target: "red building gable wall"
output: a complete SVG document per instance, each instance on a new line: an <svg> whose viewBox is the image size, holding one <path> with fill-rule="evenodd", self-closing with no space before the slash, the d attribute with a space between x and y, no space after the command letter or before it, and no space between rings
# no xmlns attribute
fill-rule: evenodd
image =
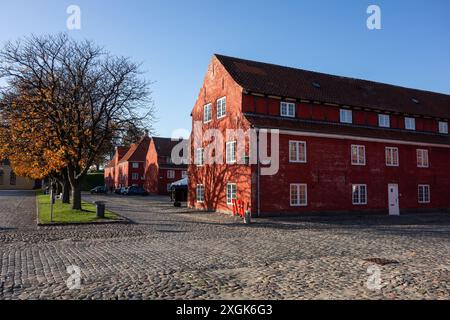
<svg viewBox="0 0 450 320"><path fill-rule="evenodd" d="M242 88L237 85L218 60L214 57L210 64L197 100L193 109L192 114L193 126L195 121L201 121L203 131L215 128L220 130L225 138L226 129L239 128L246 130L249 128L249 123L242 114ZM226 187L227 183L237 183L238 197L248 202L251 202L251 168L247 166L236 165L232 166L224 164L198 167L190 161L189 170L189 192L188 196L189 206L207 210L214 210L228 212L232 212L232 206L226 204ZM221 119L217 119L216 103L218 99L226 96L226 116ZM212 121L203 125L203 108L207 103L212 103ZM200 184L204 185L205 189L205 200L202 204L196 201L196 186ZM195 137L193 132L191 136L191 159L195 159L194 141ZM208 143L204 142L202 147L206 147ZM223 153L225 156L225 144L223 147Z"/></svg>

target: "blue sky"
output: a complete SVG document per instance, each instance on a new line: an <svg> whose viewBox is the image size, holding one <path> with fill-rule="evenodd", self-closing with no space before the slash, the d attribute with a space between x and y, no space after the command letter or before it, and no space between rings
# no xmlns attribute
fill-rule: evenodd
<svg viewBox="0 0 450 320"><path fill-rule="evenodd" d="M80 6L82 14L82 30L68 32L74 38L86 38L95 41L115 54L129 56L142 63L148 79L155 82L152 89L159 120L155 125L157 133L162 136L170 136L174 129L183 128L190 129L191 123L190 112L194 104L211 56L217 53L302 68L310 70L377 81L441 92L450 94L450 0L416 1L313 0L309 1L231 0L223 1L209 0L163 0L159 1L143 0L114 1L54 0L2 0L0 10L0 43L30 34L46 34L66 31L67 7L72 4ZM366 10L371 3L381 7L382 30L369 30L366 26L367 15Z"/></svg>

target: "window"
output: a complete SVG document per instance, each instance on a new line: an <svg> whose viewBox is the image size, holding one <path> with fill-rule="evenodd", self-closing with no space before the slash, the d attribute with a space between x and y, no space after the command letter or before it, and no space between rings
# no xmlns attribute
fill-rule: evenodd
<svg viewBox="0 0 450 320"><path fill-rule="evenodd" d="M291 184L290 187L290 205L293 206L307 206L307 185L305 184Z"/></svg>
<svg viewBox="0 0 450 320"><path fill-rule="evenodd" d="M218 119L222 118L226 116L226 97L224 97L222 98L217 100L217 119Z"/></svg>
<svg viewBox="0 0 450 320"><path fill-rule="evenodd" d="M415 124L415 120L414 118L406 117L405 120L405 128L408 130L414 130L416 129Z"/></svg>
<svg viewBox="0 0 450 320"><path fill-rule="evenodd" d="M281 102L280 107L280 112L281 116L286 117L290 117L294 118L295 116L295 103Z"/></svg>
<svg viewBox="0 0 450 320"><path fill-rule="evenodd" d="M448 134L448 122L446 122L440 121L439 124L439 133L446 134Z"/></svg>
<svg viewBox="0 0 450 320"><path fill-rule="evenodd" d="M387 147L385 148L386 166L399 166L399 153L398 148L394 147Z"/></svg>
<svg viewBox="0 0 450 320"><path fill-rule="evenodd" d="M173 170L168 170L167 173L167 178L170 179L174 179L175 177L175 171Z"/></svg>
<svg viewBox="0 0 450 320"><path fill-rule="evenodd" d="M212 105L210 104L208 104L204 106L204 119L203 117L204 123L207 123L211 121L212 119Z"/></svg>
<svg viewBox="0 0 450 320"><path fill-rule="evenodd" d="M352 145L351 148L351 161L352 165L365 165L366 163L365 150L365 146L361 145Z"/></svg>
<svg viewBox="0 0 450 320"><path fill-rule="evenodd" d="M197 185L196 188L196 201L200 203L203 203L204 201L204 186L202 185Z"/></svg>
<svg viewBox="0 0 450 320"><path fill-rule="evenodd" d="M366 205L367 203L367 185L363 184L356 184L352 186L352 201L353 205Z"/></svg>
<svg viewBox="0 0 450 320"><path fill-rule="evenodd" d="M430 186L428 185L419 185L418 188L418 202L421 203L430 203Z"/></svg>
<svg viewBox="0 0 450 320"><path fill-rule="evenodd" d="M289 141L289 162L294 163L305 163L307 162L306 151L306 142L300 141Z"/></svg>
<svg viewBox="0 0 450 320"><path fill-rule="evenodd" d="M429 166L428 150L422 149L417 149L417 167L424 168L428 168Z"/></svg>
<svg viewBox="0 0 450 320"><path fill-rule="evenodd" d="M236 162L236 146L237 142L235 141L231 141L233 142L227 142L226 147L226 163L230 164Z"/></svg>
<svg viewBox="0 0 450 320"><path fill-rule="evenodd" d="M197 150L196 148L195 160L195 164L198 166L202 166L204 163L204 155L203 148L198 148Z"/></svg>
<svg viewBox="0 0 450 320"><path fill-rule="evenodd" d="M350 110L345 109L341 109L340 112L340 122L343 123L352 123L352 111Z"/></svg>
<svg viewBox="0 0 450 320"><path fill-rule="evenodd" d="M139 168L139 163L135 162L132 163L132 168L136 169Z"/></svg>
<svg viewBox="0 0 450 320"><path fill-rule="evenodd" d="M388 115L383 114L379 114L378 117L379 127L383 127L388 128L390 127L390 116Z"/></svg>
<svg viewBox="0 0 450 320"><path fill-rule="evenodd" d="M227 186L226 194L227 202L228 205L232 204L232 200L238 199L237 198L237 188L235 183L228 183Z"/></svg>
<svg viewBox="0 0 450 320"><path fill-rule="evenodd" d="M139 180L139 174L137 173L132 173L132 180L134 181Z"/></svg>
<svg viewBox="0 0 450 320"><path fill-rule="evenodd" d="M188 176L188 172L186 171L182 171L182 177L183 179L187 177Z"/></svg>

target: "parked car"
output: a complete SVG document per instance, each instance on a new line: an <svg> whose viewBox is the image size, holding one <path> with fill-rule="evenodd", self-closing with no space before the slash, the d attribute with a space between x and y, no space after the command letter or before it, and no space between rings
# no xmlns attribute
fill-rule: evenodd
<svg viewBox="0 0 450 320"><path fill-rule="evenodd" d="M121 187L119 193L121 195L125 195L127 191L128 188L126 187Z"/></svg>
<svg viewBox="0 0 450 320"><path fill-rule="evenodd" d="M147 196L149 193L142 187L132 186L127 188L124 194L127 195L138 195Z"/></svg>
<svg viewBox="0 0 450 320"><path fill-rule="evenodd" d="M106 194L107 192L106 188L103 186L98 186L90 190L90 193L93 194Z"/></svg>

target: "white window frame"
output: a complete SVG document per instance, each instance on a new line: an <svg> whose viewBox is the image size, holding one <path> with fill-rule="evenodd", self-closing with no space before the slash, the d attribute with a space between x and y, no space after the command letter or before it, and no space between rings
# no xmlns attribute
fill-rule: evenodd
<svg viewBox="0 0 450 320"><path fill-rule="evenodd" d="M196 202L199 203L204 203L204 185L202 184L197 184L196 187ZM200 196L201 194L201 198Z"/></svg>
<svg viewBox="0 0 450 320"><path fill-rule="evenodd" d="M232 205L233 201L231 200L237 199L237 187L236 183L227 183L226 188L226 199L227 205Z"/></svg>
<svg viewBox="0 0 450 320"><path fill-rule="evenodd" d="M292 163L307 163L307 145L305 141L298 141L290 140L289 143L289 162ZM296 153L295 158L292 158L292 154L294 145L296 149ZM301 153L302 147L301 149L302 146L304 151L303 154Z"/></svg>
<svg viewBox="0 0 450 320"><path fill-rule="evenodd" d="M390 115L384 114L379 114L378 117L378 123L379 127L388 128L390 128Z"/></svg>
<svg viewBox="0 0 450 320"><path fill-rule="evenodd" d="M216 107L217 119L221 119L225 117L226 115L226 97L221 97L223 98L218 99L216 103Z"/></svg>
<svg viewBox="0 0 450 320"><path fill-rule="evenodd" d="M308 199L307 184L301 184L294 183L296 184L290 184L289 195L290 206L293 207L304 207L308 206ZM301 198L301 189L304 188L304 199ZM294 200L293 196L293 189L295 189L296 196Z"/></svg>
<svg viewBox="0 0 450 320"><path fill-rule="evenodd" d="M170 179L174 179L175 177L175 170L168 170L167 173L167 178Z"/></svg>
<svg viewBox="0 0 450 320"><path fill-rule="evenodd" d="M407 130L411 130L415 131L416 129L416 119L411 117L405 117L405 129Z"/></svg>
<svg viewBox="0 0 450 320"><path fill-rule="evenodd" d="M449 133L448 128L448 122L444 121L439 121L439 133L443 134L447 134Z"/></svg>
<svg viewBox="0 0 450 320"><path fill-rule="evenodd" d="M418 203L424 204L431 203L431 190L430 185L424 184L419 184L418 187ZM427 192L428 197L426 200L426 193L424 193L425 189ZM421 192L423 193L421 196Z"/></svg>
<svg viewBox="0 0 450 320"><path fill-rule="evenodd" d="M183 170L181 175L183 180L185 178L188 176L188 171L184 170Z"/></svg>
<svg viewBox="0 0 450 320"><path fill-rule="evenodd" d="M226 143L226 163L229 164L233 164L237 162L236 156L237 150L237 141L230 141Z"/></svg>
<svg viewBox="0 0 450 320"><path fill-rule="evenodd" d="M138 181L139 179L139 174L137 173L132 173L132 181Z"/></svg>
<svg viewBox="0 0 450 320"><path fill-rule="evenodd" d="M427 149L418 149L416 150L417 160L417 167L420 168L429 168L429 153Z"/></svg>
<svg viewBox="0 0 450 320"><path fill-rule="evenodd" d="M134 169L138 169L139 167L139 163L137 162L133 162L132 165L133 170Z"/></svg>
<svg viewBox="0 0 450 320"><path fill-rule="evenodd" d="M196 167L200 167L204 165L204 148L198 148L196 149L195 158L195 164L198 166Z"/></svg>
<svg viewBox="0 0 450 320"><path fill-rule="evenodd" d="M296 105L295 103L282 101L281 103L280 101L280 114L282 117L286 117L295 118L296 116ZM291 111L293 112L290 112Z"/></svg>
<svg viewBox="0 0 450 320"><path fill-rule="evenodd" d="M353 115L352 110L346 109L340 109L340 121L341 123L345 123L352 124L353 122Z"/></svg>
<svg viewBox="0 0 450 320"><path fill-rule="evenodd" d="M363 145L351 145L351 164L355 166L365 166L366 164L366 157L365 146ZM355 148L356 150L356 159L353 158L353 152Z"/></svg>
<svg viewBox="0 0 450 320"><path fill-rule="evenodd" d="M203 111L203 120L204 124L208 123L212 121L212 104L210 103L205 105L204 104Z"/></svg>
<svg viewBox="0 0 450 320"><path fill-rule="evenodd" d="M397 147L385 147L385 160L386 166L391 167L399 167L399 148ZM388 155L389 153L392 162L390 164L388 161ZM394 155L396 155L396 164L394 160L395 159Z"/></svg>
<svg viewBox="0 0 450 320"><path fill-rule="evenodd" d="M368 193L367 184L353 184L352 187L352 194L351 192L352 200L352 204L355 205L367 205L368 203ZM364 201L362 201L362 197L361 188L364 188L365 193L364 194ZM355 194L356 190L358 190L358 200L357 198L355 202Z"/></svg>

